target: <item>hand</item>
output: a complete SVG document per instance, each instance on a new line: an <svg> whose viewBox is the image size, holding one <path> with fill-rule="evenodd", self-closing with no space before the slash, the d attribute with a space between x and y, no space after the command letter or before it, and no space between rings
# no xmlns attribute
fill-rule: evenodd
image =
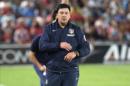
<svg viewBox="0 0 130 86"><path fill-rule="evenodd" d="M71 52L67 54L64 59L65 61L70 62L76 57L76 53L75 52Z"/></svg>
<svg viewBox="0 0 130 86"><path fill-rule="evenodd" d="M65 42L61 42L60 44L60 48L64 49L68 51L72 50L72 47L69 43Z"/></svg>
<svg viewBox="0 0 130 86"><path fill-rule="evenodd" d="M46 66L44 64L42 67L42 64L39 68L40 71L42 72L46 71Z"/></svg>

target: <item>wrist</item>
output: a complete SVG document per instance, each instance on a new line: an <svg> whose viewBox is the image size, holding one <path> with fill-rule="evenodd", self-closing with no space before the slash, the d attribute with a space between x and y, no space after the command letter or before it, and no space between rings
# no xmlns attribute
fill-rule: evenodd
<svg viewBox="0 0 130 86"><path fill-rule="evenodd" d="M39 66L39 70L41 71L45 71L45 66L44 65L42 66L43 65Z"/></svg>
<svg viewBox="0 0 130 86"><path fill-rule="evenodd" d="M74 51L74 53L77 55L75 56L79 56L79 52L78 51Z"/></svg>
<svg viewBox="0 0 130 86"><path fill-rule="evenodd" d="M43 72L44 68L42 66L39 68L41 72L42 70Z"/></svg>

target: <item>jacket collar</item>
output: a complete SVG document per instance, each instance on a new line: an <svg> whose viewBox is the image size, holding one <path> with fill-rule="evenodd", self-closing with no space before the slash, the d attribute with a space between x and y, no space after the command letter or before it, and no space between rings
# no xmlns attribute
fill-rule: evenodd
<svg viewBox="0 0 130 86"><path fill-rule="evenodd" d="M58 20L56 20L56 23L55 21L57 28L63 29L68 27L69 27L70 23L70 21L68 21L67 25L63 28L59 25Z"/></svg>

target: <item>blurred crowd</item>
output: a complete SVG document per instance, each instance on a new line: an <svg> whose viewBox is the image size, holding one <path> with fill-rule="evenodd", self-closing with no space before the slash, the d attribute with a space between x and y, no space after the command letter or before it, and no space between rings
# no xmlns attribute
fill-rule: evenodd
<svg viewBox="0 0 130 86"><path fill-rule="evenodd" d="M121 42L125 42L130 43L130 0L70 0L70 3L72 7L71 17L72 15L71 21L72 21L77 24L80 25L81 29L85 32L86 36L89 41L104 41ZM42 33L43 30L45 25L46 25L52 21L52 13L57 3L60 3L60 0L5 0L1 0L0 3L0 43L14 43L21 44L30 43L33 38L37 35Z"/></svg>

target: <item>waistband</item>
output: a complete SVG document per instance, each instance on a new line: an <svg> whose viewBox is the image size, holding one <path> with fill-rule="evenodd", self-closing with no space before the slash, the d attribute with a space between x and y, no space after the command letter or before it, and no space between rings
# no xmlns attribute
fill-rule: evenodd
<svg viewBox="0 0 130 86"><path fill-rule="evenodd" d="M47 68L47 71L51 72L60 73L72 72L79 71L79 67L73 67L73 68L66 70L55 70Z"/></svg>

